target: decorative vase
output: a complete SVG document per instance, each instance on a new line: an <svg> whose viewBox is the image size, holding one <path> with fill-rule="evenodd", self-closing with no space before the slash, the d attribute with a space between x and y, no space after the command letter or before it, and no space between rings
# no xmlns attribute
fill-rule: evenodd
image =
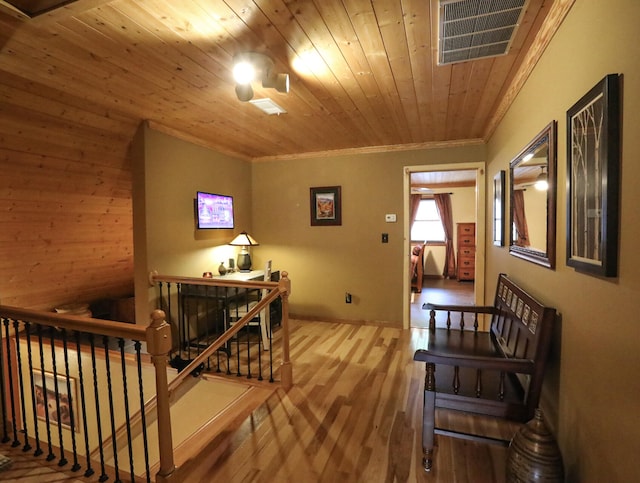
<svg viewBox="0 0 640 483"><path fill-rule="evenodd" d="M224 265L224 262L221 262L218 268L218 271L220 275L224 275L227 273L227 269Z"/></svg>
<svg viewBox="0 0 640 483"><path fill-rule="evenodd" d="M547 428L543 418L542 410L537 408L532 419L515 434L510 444L507 457L506 480L509 483L531 482L562 483L564 479L563 461L559 448L552 434Z"/></svg>

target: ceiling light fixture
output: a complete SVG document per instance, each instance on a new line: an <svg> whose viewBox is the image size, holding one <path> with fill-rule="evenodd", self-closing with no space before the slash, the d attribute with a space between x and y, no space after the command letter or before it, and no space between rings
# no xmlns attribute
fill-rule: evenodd
<svg viewBox="0 0 640 483"><path fill-rule="evenodd" d="M284 93L289 93L289 74L274 72L274 63L270 58L263 54L252 52L238 53L234 58L233 76L236 83L235 91L239 100L245 102L251 100L254 94L251 84L253 81L260 80L263 88L273 88L279 92Z"/></svg>
<svg viewBox="0 0 640 483"><path fill-rule="evenodd" d="M233 71L233 77L237 84L248 84L252 82L255 78L256 74L256 70L252 64L252 63L246 60L241 60L234 64Z"/></svg>
<svg viewBox="0 0 640 483"><path fill-rule="evenodd" d="M546 191L548 188L548 184L547 175L544 170L544 166L541 166L541 172L538 176L535 183L534 184L535 189L539 190L540 191Z"/></svg>

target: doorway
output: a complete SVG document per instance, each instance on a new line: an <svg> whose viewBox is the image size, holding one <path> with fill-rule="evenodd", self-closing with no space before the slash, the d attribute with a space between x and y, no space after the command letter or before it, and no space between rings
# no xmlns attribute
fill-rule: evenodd
<svg viewBox="0 0 640 483"><path fill-rule="evenodd" d="M421 308L426 299L436 303L484 304L485 208L485 170L484 163L460 163L458 164L413 166L404 168L405 221L404 276L403 304L404 310L403 324L404 328L415 327L425 327L428 322L428 313ZM455 232L457 223L473 223L475 231L475 263L473 280L459 281L456 277L446 280L441 277L445 248L442 244L425 247L425 277L422 292L412 294L410 280L411 248L410 198L413 183L414 192L421 192L426 195L438 192L450 192L452 200L457 197L457 202L452 202L453 227ZM454 249L457 263L457 250L454 244ZM454 243L457 237L454 233Z"/></svg>

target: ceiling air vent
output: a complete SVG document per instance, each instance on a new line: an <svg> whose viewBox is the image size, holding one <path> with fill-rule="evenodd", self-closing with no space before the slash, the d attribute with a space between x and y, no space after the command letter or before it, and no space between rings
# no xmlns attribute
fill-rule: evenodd
<svg viewBox="0 0 640 483"><path fill-rule="evenodd" d="M261 98L259 99L255 99L248 101L250 103L269 115L273 115L275 114L279 115L287 112L287 111L269 98Z"/></svg>
<svg viewBox="0 0 640 483"><path fill-rule="evenodd" d="M439 19L439 64L449 64L482 58L503 55L507 53L526 4L528 0L440 0Z"/></svg>

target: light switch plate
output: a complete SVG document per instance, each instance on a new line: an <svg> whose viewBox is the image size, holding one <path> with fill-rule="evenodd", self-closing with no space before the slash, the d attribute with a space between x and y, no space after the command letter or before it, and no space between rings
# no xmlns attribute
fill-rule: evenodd
<svg viewBox="0 0 640 483"><path fill-rule="evenodd" d="M395 222L397 221L396 214L385 214L385 222L389 223L391 222Z"/></svg>

